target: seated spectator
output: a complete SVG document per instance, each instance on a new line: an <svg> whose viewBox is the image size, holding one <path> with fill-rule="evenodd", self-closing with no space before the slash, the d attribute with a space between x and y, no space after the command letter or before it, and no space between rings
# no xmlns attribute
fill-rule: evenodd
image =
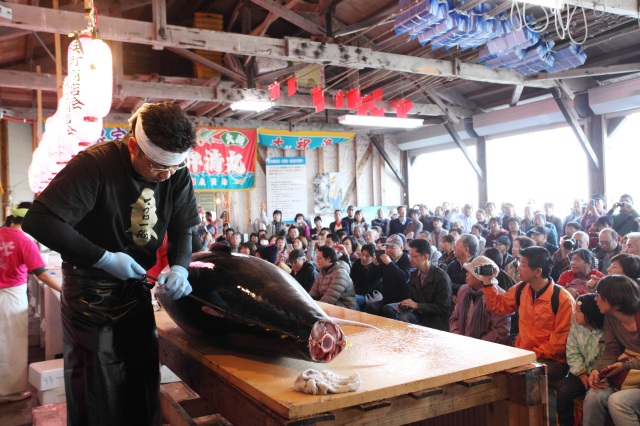
<svg viewBox="0 0 640 426"><path fill-rule="evenodd" d="M323 227L322 226L322 218L319 216L315 216L314 219L314 227L311 231L311 235L319 235Z"/></svg>
<svg viewBox="0 0 640 426"><path fill-rule="evenodd" d="M640 278L640 256L626 253L620 253L612 258L610 266L607 271L608 276L616 274L624 275L636 281Z"/></svg>
<svg viewBox="0 0 640 426"><path fill-rule="evenodd" d="M517 283L515 280L505 272L503 268L499 268L500 270L496 278L498 282L499 287L506 291ZM497 248L493 247L487 249L483 252L483 256L491 260L497 265L503 264L503 259L502 254Z"/></svg>
<svg viewBox="0 0 640 426"><path fill-rule="evenodd" d="M471 234L475 236L478 238L479 244L479 253L481 253L485 250L486 246L486 240L483 235L483 229L482 225L480 225L476 223L476 224L472 225L471 230Z"/></svg>
<svg viewBox="0 0 640 426"><path fill-rule="evenodd" d="M312 239L308 243L307 247L306 256L307 260L314 262L316 261L316 254L315 252L317 247L321 247L326 245L326 241L325 236L322 231L321 234L312 236Z"/></svg>
<svg viewBox="0 0 640 426"><path fill-rule="evenodd" d="M307 238L303 236L299 236L294 239L293 244L293 249L297 250L301 250L306 254L308 244L307 239Z"/></svg>
<svg viewBox="0 0 640 426"><path fill-rule="evenodd" d="M305 254L302 250L294 249L289 255L287 263L291 270L291 276L308 292L310 291L317 277L318 273L316 266L313 262L307 261Z"/></svg>
<svg viewBox="0 0 640 426"><path fill-rule="evenodd" d="M257 245L259 242L259 238L257 233L254 232L249 235L249 241L247 242L251 242Z"/></svg>
<svg viewBox="0 0 640 426"><path fill-rule="evenodd" d="M398 214L397 218L391 220L389 224L389 234L404 234L405 229L412 220L411 218L406 216L406 206L398 206L397 210Z"/></svg>
<svg viewBox="0 0 640 426"><path fill-rule="evenodd" d="M517 217L511 217L508 221L508 226L509 230L508 232L508 236L510 240L510 247L509 252L511 255L511 246L513 245L513 241L518 237L527 235L521 231L520 226L520 222Z"/></svg>
<svg viewBox="0 0 640 426"><path fill-rule="evenodd" d="M455 259L454 247L455 243L455 238L451 235L446 234L441 237L441 244L440 242L442 256L441 256L437 266L445 271L449 263Z"/></svg>
<svg viewBox="0 0 640 426"><path fill-rule="evenodd" d="M463 234L456 242L454 246L454 251L455 259L448 264L446 271L451 280L453 303L455 305L457 298L456 296L459 288L466 283L466 271L463 266L464 264L472 261L478 254L478 239L474 236L470 234Z"/></svg>
<svg viewBox="0 0 640 426"><path fill-rule="evenodd" d="M534 216L534 210L532 206L527 204L524 208L524 216L520 223L520 228L523 232L528 233L529 230L535 226L533 222Z"/></svg>
<svg viewBox="0 0 640 426"><path fill-rule="evenodd" d="M579 295L584 294L588 292L587 281L593 277L600 279L606 275L592 267L593 261L593 254L587 249L578 249L570 253L570 269L562 273L559 278L557 284L563 287L575 298Z"/></svg>
<svg viewBox="0 0 640 426"><path fill-rule="evenodd" d="M286 243L292 245L294 240L301 235L297 226L292 226L287 229Z"/></svg>
<svg viewBox="0 0 640 426"><path fill-rule="evenodd" d="M338 260L338 256L335 250L331 247L325 246L317 248L316 256L319 269L319 273L309 293L313 299L322 302L357 310L358 309L352 280L349 275L348 265Z"/></svg>
<svg viewBox="0 0 640 426"><path fill-rule="evenodd" d="M276 264L281 263L285 264L288 258L289 251L287 247L287 243L286 238L281 236L282 237L277 237L276 241L277 253L277 260Z"/></svg>
<svg viewBox="0 0 640 426"><path fill-rule="evenodd" d="M584 395L589 388L588 378L595 361L600 355L604 348L603 327L604 317L598 308L595 300L596 294L585 294L578 297L574 317L575 322L571 326L567 339L566 352L567 362L570 368L568 376L562 380L557 389L557 418L559 426L574 426L574 399Z"/></svg>
<svg viewBox="0 0 640 426"><path fill-rule="evenodd" d="M255 256L256 250L256 246L254 243L250 242L241 243L238 253L249 255L251 256Z"/></svg>
<svg viewBox="0 0 640 426"><path fill-rule="evenodd" d="M543 227L547 229L547 241L552 245L558 247L558 243L559 239L558 231L553 223L546 221L546 217L543 212L537 211L534 215L533 223L534 227L528 231L530 232L539 227Z"/></svg>
<svg viewBox="0 0 640 426"><path fill-rule="evenodd" d="M443 221L442 224L442 228L446 230L450 230L450 224L449 220L445 214L444 211L443 207L439 206L437 206L434 211L434 216L441 217Z"/></svg>
<svg viewBox="0 0 640 426"><path fill-rule="evenodd" d="M232 234L229 241L230 243L231 248L231 252L236 253L237 253L243 241L243 237L242 234L238 233L233 233L235 234Z"/></svg>
<svg viewBox="0 0 640 426"><path fill-rule="evenodd" d="M418 324L444 331L448 331L448 321L451 297L451 284L449 278L445 272L439 268L432 266L429 258L431 251L429 241L417 239L409 242L410 252L410 264L414 268L410 275L410 292L409 297L396 303L385 304L381 313L386 317L414 324Z"/></svg>
<svg viewBox="0 0 640 426"><path fill-rule="evenodd" d="M472 217L473 207L471 204L465 204L462 209L462 213L455 216L451 219L460 223L460 227L463 233L470 233L472 225L477 222L476 218Z"/></svg>
<svg viewBox="0 0 640 426"><path fill-rule="evenodd" d="M352 230L353 232L353 227L358 226L362 227L361 228L362 234L368 230L369 229L369 225L366 220L364 216L364 214L362 210L356 210L355 213L354 217L354 221L352 225Z"/></svg>
<svg viewBox="0 0 640 426"><path fill-rule="evenodd" d="M626 235L627 239L626 247L623 249L624 253L632 254L636 255L640 255L640 232L631 232Z"/></svg>
<svg viewBox="0 0 640 426"><path fill-rule="evenodd" d="M409 238L413 238L417 237L418 233L422 231L423 227L422 223L419 219L419 211L415 209L409 209L409 216L412 220L406 226L403 232L403 234Z"/></svg>
<svg viewBox="0 0 640 426"><path fill-rule="evenodd" d="M451 227L449 231L449 235L452 235L455 239L457 241L459 237L463 234L462 229L461 229L458 227Z"/></svg>
<svg viewBox="0 0 640 426"><path fill-rule="evenodd" d="M594 256L598 259L598 271L605 273L611 264L611 259L616 255L622 252L622 247L618 242L618 235L616 231L610 228L603 228L599 234L599 245L593 251Z"/></svg>
<svg viewBox="0 0 640 426"><path fill-rule="evenodd" d="M552 223L558 232L558 237L560 232L564 229L563 226L563 220L559 217L554 215L555 206L553 202L547 202L543 204L544 209L546 222Z"/></svg>
<svg viewBox="0 0 640 426"><path fill-rule="evenodd" d="M361 245L365 244L366 242L364 238L364 231L362 226L354 223L353 229L352 230L352 234L356 239L357 242Z"/></svg>
<svg viewBox="0 0 640 426"><path fill-rule="evenodd" d="M466 271L466 284L460 287L458 294L458 299L449 322L450 331L455 334L460 334L470 337L496 343L505 343L508 338L510 330L511 316L492 313L487 310L482 290L483 283L477 268L483 266L490 266L494 271L499 269L497 264L485 256L477 256L472 262L463 264ZM499 289L498 293L504 293L504 289Z"/></svg>
<svg viewBox="0 0 640 426"><path fill-rule="evenodd" d="M388 234L389 228L389 224L390 220L384 216L384 211L381 207L377 211L377 217L371 221L371 227L378 226L381 228L381 233L384 235L390 235Z"/></svg>
<svg viewBox="0 0 640 426"><path fill-rule="evenodd" d="M640 352L640 338L637 324L640 313L640 289L635 281L623 275L613 275L603 278L597 285L596 302L600 312L604 314L603 333L605 337L605 347L601 355L595 362L589 376L589 385L591 389L586 394L583 409L583 425L604 425L608 413L616 425L637 425L640 412L640 389L635 388L616 391L611 382L613 377L623 371L636 370L640 369L640 360L625 355L622 359L618 358L627 351ZM604 368L609 368L606 373Z"/></svg>
<svg viewBox="0 0 640 426"><path fill-rule="evenodd" d="M566 216L564 221L565 227L568 223L573 222L577 223L579 226L583 216L582 209L583 204L581 199L574 199L573 206L570 214Z"/></svg>
<svg viewBox="0 0 640 426"><path fill-rule="evenodd" d="M514 205L510 203L504 203L502 208L503 208L504 217L503 215L502 219L501 228L507 231L509 230L508 225L509 218L513 217L517 218L520 223L522 219L516 215Z"/></svg>
<svg viewBox="0 0 640 426"><path fill-rule="evenodd" d="M580 222L582 229L586 231L594 227L595 223L598 218L607 214L606 205L606 200L603 194L594 194L591 199L587 205L586 210Z"/></svg>
<svg viewBox="0 0 640 426"><path fill-rule="evenodd" d="M630 232L636 232L639 230L636 218L640 217L633 207L633 198L628 194L624 194L620 197L619 202L615 203L607 213L607 215L613 217L613 228L618 234L623 236ZM619 208L619 214L614 214L615 210Z"/></svg>
<svg viewBox="0 0 640 426"><path fill-rule="evenodd" d="M338 249L338 252L345 254L349 257L349 265L359 258L358 250L360 246L356 239L353 235L349 235L351 236L346 236L342 238L341 243L342 247Z"/></svg>
<svg viewBox="0 0 640 426"><path fill-rule="evenodd" d="M576 242L577 246L577 248L589 248L589 237L587 233L583 231L577 231L573 233L572 239Z"/></svg>
<svg viewBox="0 0 640 426"><path fill-rule="evenodd" d="M379 250L384 250L384 245L386 242L387 238L383 236L377 239L376 239L375 245L376 243L376 249Z"/></svg>
<svg viewBox="0 0 640 426"><path fill-rule="evenodd" d="M514 259L505 269L505 271L509 276L513 278L516 283L522 281L519 273L520 259L520 251L525 248L531 247L535 245L535 242L531 238L524 236L516 238L514 241L512 251Z"/></svg>
<svg viewBox="0 0 640 426"><path fill-rule="evenodd" d="M571 323L575 300L563 289L556 290L553 281L550 277L551 267L551 257L548 251L541 247L529 247L520 251L521 263L519 270L523 281L511 288L505 293L501 293L496 285L495 276L482 276L484 296L488 310L495 313L504 314L519 313L519 332L515 343L516 347L535 352L538 362L546 364L549 383L554 383L566 376L568 368L566 364L566 342ZM557 293L557 306L553 303L555 291Z"/></svg>
<svg viewBox="0 0 640 426"><path fill-rule="evenodd" d="M443 236L449 234L447 230L443 228L443 218L439 216L434 216L432 220L432 226L433 230L431 232L431 237L432 245L434 245L438 251L442 251L440 244L441 239Z"/></svg>
<svg viewBox="0 0 640 426"><path fill-rule="evenodd" d="M478 209L476 212L476 220L477 220L476 224L482 227L482 235L485 236L489 231L489 224L486 211L483 209Z"/></svg>
<svg viewBox="0 0 640 426"><path fill-rule="evenodd" d="M514 258L510 255L511 245L511 241L508 237L503 235L493 240L493 246L499 250L502 255L503 260L499 265L500 269L504 269L508 264L512 262Z"/></svg>
<svg viewBox="0 0 640 426"><path fill-rule="evenodd" d="M561 237L561 241L567 239L572 238L574 233L578 231L581 231L581 227L579 223L575 222L567 222L564 228L565 232L565 236Z"/></svg>
<svg viewBox="0 0 640 426"><path fill-rule="evenodd" d="M384 244L385 252L378 257L374 257L374 263L379 265L382 273L382 290L383 300L377 302L367 303L366 310L369 313L380 315L383 306L387 304L400 302L408 298L410 294L409 276L412 269L409 256L402 251L405 243L400 234L394 234L389 236Z"/></svg>
<svg viewBox="0 0 640 426"><path fill-rule="evenodd" d="M486 241L486 247L493 247L493 241L499 237L504 236L508 237L508 231L501 228L501 221L499 217L494 217L489 220L489 234L485 237Z"/></svg>
<svg viewBox="0 0 640 426"><path fill-rule="evenodd" d="M256 257L260 258L279 267L284 270L288 274L292 273L290 269L284 262L278 260L278 249L277 245L268 245L257 248L256 253Z"/></svg>
<svg viewBox="0 0 640 426"><path fill-rule="evenodd" d="M557 281L562 273L570 269L570 254L575 250L579 248L577 242L572 239L566 239L561 245L559 249L552 256L552 261L553 263L551 275L552 279L557 282Z"/></svg>
<svg viewBox="0 0 640 426"><path fill-rule="evenodd" d="M537 246L545 248L550 254L555 253L558 249L558 247L548 242L547 238L548 238L550 232L548 228L544 226L536 226L529 231L529 235L534 241Z"/></svg>
<svg viewBox="0 0 640 426"><path fill-rule="evenodd" d="M379 265L373 263L373 259L376 255L376 250L374 244L366 244L362 246L360 258L355 261L352 265L350 274L356 294L356 299L360 311L365 311L366 305L366 295L372 295L374 291L382 291L382 274Z"/></svg>

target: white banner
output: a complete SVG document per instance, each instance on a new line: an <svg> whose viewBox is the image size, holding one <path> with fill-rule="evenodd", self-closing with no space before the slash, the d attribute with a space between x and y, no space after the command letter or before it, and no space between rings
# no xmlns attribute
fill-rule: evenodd
<svg viewBox="0 0 640 426"><path fill-rule="evenodd" d="M306 177L306 157L273 157L266 159L267 208L269 217L274 210L278 210L282 211L282 220L286 222L293 222L297 213L303 213L308 220L307 192L308 192Z"/></svg>

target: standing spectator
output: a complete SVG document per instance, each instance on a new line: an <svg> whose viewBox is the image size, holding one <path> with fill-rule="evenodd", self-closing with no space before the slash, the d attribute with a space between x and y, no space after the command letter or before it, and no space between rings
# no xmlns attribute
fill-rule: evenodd
<svg viewBox="0 0 640 426"><path fill-rule="evenodd" d="M508 224L509 218L514 217L515 217L520 221L522 221L522 219L516 215L514 205L510 203L504 203L503 205L503 209L504 215L502 219L502 229L509 231Z"/></svg>
<svg viewBox="0 0 640 426"><path fill-rule="evenodd" d="M498 266L490 259L484 256L478 256L471 262L463 265L467 272L466 279L466 284L461 287L458 292L458 301L449 322L449 328L452 333L462 335L495 343L504 343L508 340L512 315L493 313L487 310L482 290L483 284L482 278L477 271L477 267L488 266L498 271ZM497 288L500 295L505 292L502 288Z"/></svg>
<svg viewBox="0 0 640 426"><path fill-rule="evenodd" d="M364 216L364 214L362 210L357 210L355 213L353 226L360 226L363 234L369 229L369 225L366 220Z"/></svg>
<svg viewBox="0 0 640 426"><path fill-rule="evenodd" d="M291 276L308 292L310 291L317 277L318 272L314 263L307 260L303 251L294 249L289 255L287 263L291 269Z"/></svg>
<svg viewBox="0 0 640 426"><path fill-rule="evenodd" d="M315 218L314 216L314 223L315 227L311 230L311 235L319 235L322 229L322 219L320 216L316 216Z"/></svg>
<svg viewBox="0 0 640 426"><path fill-rule="evenodd" d="M606 207L606 200L603 194L599 194L593 195L586 208L586 212L583 216L580 222L581 228L588 232L591 227L595 225L596 220L600 217L607 214Z"/></svg>
<svg viewBox="0 0 640 426"><path fill-rule="evenodd" d="M403 234L405 229L408 224L412 222L412 219L406 217L406 210L405 206L400 206L397 208L398 214L398 218L391 220L389 226L389 234Z"/></svg>
<svg viewBox="0 0 640 426"><path fill-rule="evenodd" d="M358 309L352 280L349 275L348 266L339 260L336 252L332 247L326 246L316 248L316 254L319 273L309 293L313 299L323 302L356 310Z"/></svg>
<svg viewBox="0 0 640 426"><path fill-rule="evenodd" d="M278 236L283 229L285 229L285 225L282 221L282 212L277 209L273 211L272 216L273 220L269 221L266 214L266 204L263 200L261 203L261 213L260 215L261 221L267 224L267 233L271 236Z"/></svg>
<svg viewBox="0 0 640 426"><path fill-rule="evenodd" d="M384 211L381 207L377 211L377 218L372 220L371 225L372 227L377 226L379 226L383 235L389 235L389 227L390 219L384 217Z"/></svg>
<svg viewBox="0 0 640 426"><path fill-rule="evenodd" d="M347 209L347 217L346 217L342 219L344 228L347 233L347 235L351 235L352 233L352 227L355 221L355 215L354 217L355 209L353 205L349 205Z"/></svg>
<svg viewBox="0 0 640 426"><path fill-rule="evenodd" d="M311 231L306 221L305 217L302 213L298 213L295 217L295 222L293 226L293 227L297 228L298 232L299 235L309 239L311 234Z"/></svg>
<svg viewBox="0 0 640 426"><path fill-rule="evenodd" d="M575 301L564 289L555 290L553 281L550 277L551 267L551 257L548 251L541 247L530 247L520 251L521 261L519 272L523 281L501 295L492 277L482 276L484 297L489 311L501 314L519 313L519 333L515 343L516 347L535 352L538 362L546 364L549 383L555 383L566 375L568 368L566 361L566 344ZM553 307L553 294L558 291L558 307Z"/></svg>
<svg viewBox="0 0 640 426"><path fill-rule="evenodd" d="M384 244L385 253L380 255L379 260L376 256L373 261L380 266L382 274L382 290L383 300L377 302L367 303L366 310L369 313L380 315L383 306L390 303L397 303L410 297L409 276L412 269L409 256L403 252L404 241L399 234L393 234L388 237Z"/></svg>
<svg viewBox="0 0 640 426"><path fill-rule="evenodd" d="M331 231L331 233L335 233L339 230L343 229L347 231L348 234L348 222L345 222L342 218L342 211L338 209L337 208L334 212L334 221L330 223L329 227Z"/></svg>
<svg viewBox="0 0 640 426"><path fill-rule="evenodd" d="M469 204L465 204L463 207L463 212L460 214L455 216L452 221L460 222L463 233L470 233L472 225L477 222L476 218L472 218L473 205Z"/></svg>
<svg viewBox="0 0 640 426"><path fill-rule="evenodd" d="M485 205L485 210L489 219L495 217L501 220L503 215L502 212L498 211L495 203L491 202L487 202Z"/></svg>
<svg viewBox="0 0 640 426"><path fill-rule="evenodd" d="M574 317L575 321L572 325L567 338L566 353L567 362L570 368L568 376L560 383L557 389L557 417L559 426L574 426L574 399L584 395L589 388L589 375L594 365L595 361L600 355L604 349L603 328L604 317L598 308L595 300L596 294L585 294L578 297Z"/></svg>
<svg viewBox="0 0 640 426"><path fill-rule="evenodd" d="M607 411L616 425L637 425L640 412L640 389L636 388L616 391L612 384L612 378L621 372L640 369L640 359L626 356L621 361L619 357L627 351L640 352L640 291L636 282L625 276L618 275L604 277L597 285L596 302L600 311L605 316L603 328L605 347L601 355L595 362L589 376L589 384L591 388L586 394L583 410L583 424L587 426L604 425ZM607 380L601 381L601 374Z"/></svg>
<svg viewBox="0 0 640 426"><path fill-rule="evenodd" d="M28 302L27 285L28 273L32 273L54 290L61 291L61 286L47 271L37 246L22 230L23 218L33 203L27 202L21 202L13 211L11 224L0 229L0 266L0 335L0 378L0 404L23 400L31 396L31 392L27 390L28 356L28 312L29 306Z"/></svg>
<svg viewBox="0 0 640 426"><path fill-rule="evenodd" d="M413 269L410 275L410 296L400 302L388 304L383 307L383 316L448 332L448 322L451 299L451 283L446 273L438 267L431 265L430 259L431 249L430 244L425 240L418 239L410 242L410 262Z"/></svg>
<svg viewBox="0 0 640 426"><path fill-rule="evenodd" d="M360 258L355 261L352 265L350 275L353 282L356 295L356 299L360 310L365 312L366 304L366 295L372 295L374 291L382 291L382 273L379 265L372 262L376 251L374 244L369 243L362 246Z"/></svg>
<svg viewBox="0 0 640 426"><path fill-rule="evenodd" d="M619 235L623 236L630 232L638 232L638 223L635 219L640 216L633 208L633 198L628 194L623 194L620 198L619 202L615 203L607 213L607 215L613 217L613 228ZM619 209L619 213L614 215L615 209Z"/></svg>

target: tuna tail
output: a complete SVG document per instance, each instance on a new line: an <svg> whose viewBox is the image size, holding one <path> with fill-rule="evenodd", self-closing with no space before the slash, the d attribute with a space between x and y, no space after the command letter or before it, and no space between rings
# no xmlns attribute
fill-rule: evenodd
<svg viewBox="0 0 640 426"><path fill-rule="evenodd" d="M381 332L382 330L374 326L364 323L349 320L330 317L330 319L334 322L339 325L351 326L355 326L374 329L375 330Z"/></svg>

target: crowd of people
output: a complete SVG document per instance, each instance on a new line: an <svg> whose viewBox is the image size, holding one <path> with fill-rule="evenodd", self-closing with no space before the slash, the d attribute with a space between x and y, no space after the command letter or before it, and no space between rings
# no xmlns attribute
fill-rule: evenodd
<svg viewBox="0 0 640 426"><path fill-rule="evenodd" d="M574 421L574 399L585 395L584 425L602 425L608 412L616 425L637 424L640 413L640 382L631 388L617 387L615 377L625 372L640 369L640 339L637 325L640 321L640 293L636 279L640 279L640 216L634 209L632 196L625 194L607 210L602 194L596 194L586 203L576 199L564 218L557 216L553 203L547 202L538 210L533 202L526 205L520 217L512 203L503 203L499 211L492 201L474 212L472 204L465 204L460 210L445 203L432 209L423 204L392 209L387 216L382 208L370 222L353 206L334 212L334 220L327 226L318 215L309 224L303 214L297 214L293 223L284 223L280 210L274 210L270 221L262 203L259 223L265 228L250 235L247 242L224 222L216 224L209 214L194 230L194 251L205 250L214 240L228 244L232 251L260 257L284 269L316 300L440 330L534 351L538 361L547 365L548 383L558 391L557 416L560 425L572 425Z"/></svg>

